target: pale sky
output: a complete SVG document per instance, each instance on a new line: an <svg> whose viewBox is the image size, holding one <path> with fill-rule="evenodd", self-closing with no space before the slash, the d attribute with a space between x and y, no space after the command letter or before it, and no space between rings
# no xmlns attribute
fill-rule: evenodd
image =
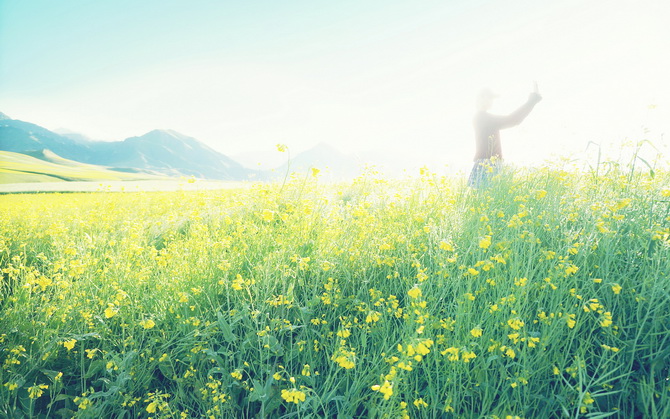
<svg viewBox="0 0 670 419"><path fill-rule="evenodd" d="M323 141L346 153L386 149L406 155L408 159L468 167L474 152L472 121L476 92L487 86L501 95L492 111L503 115L522 105L536 80L544 99L521 126L501 132L506 161L526 165L558 155L582 153L589 141L605 145L647 139L665 151L670 117L670 23L670 3L663 0L642 1L590 0L349 1L288 0L284 1L54 0L0 0L0 112L52 129L66 128L100 140L120 140L159 128L172 129L201 140L226 155L273 151L276 143L286 143L296 153Z"/></svg>

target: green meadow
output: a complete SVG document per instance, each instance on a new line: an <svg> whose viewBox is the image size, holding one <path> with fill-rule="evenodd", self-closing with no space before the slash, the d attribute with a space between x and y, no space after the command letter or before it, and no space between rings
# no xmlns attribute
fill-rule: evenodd
<svg viewBox="0 0 670 419"><path fill-rule="evenodd" d="M55 182L80 181L110 181L152 179L160 179L164 177L141 173L124 172L109 169L102 166L93 165L77 162L60 157L46 150L40 152L36 152L32 155L4 151L0 151L0 184Z"/></svg>
<svg viewBox="0 0 670 419"><path fill-rule="evenodd" d="M501 174L487 190L469 190L460 178L441 177L424 170L418 179L392 181L371 173L344 184L323 184L317 176L293 177L283 184L263 184L232 190L198 191L6 195L0 201L0 417L171 418L271 417L276 418L595 418L670 417L670 174L627 171L613 166L605 173L536 169Z"/></svg>

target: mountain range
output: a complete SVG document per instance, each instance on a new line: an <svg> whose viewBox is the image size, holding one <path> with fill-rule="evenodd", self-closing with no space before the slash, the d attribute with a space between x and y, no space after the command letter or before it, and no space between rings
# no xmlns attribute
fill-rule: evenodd
<svg viewBox="0 0 670 419"><path fill-rule="evenodd" d="M12 119L4 114L0 113L0 151L18 153L40 158L45 155L55 156L76 162L101 166L107 170L152 175L177 176L192 176L205 179L230 180L265 180L282 177L288 169L292 172L303 172L312 167L328 168L330 176L338 179L352 177L357 174L357 167L348 156L323 143L294 157L289 161L271 170L250 169L233 159L213 149L197 139L184 135L172 130L154 130L143 135L114 142L94 141L81 134L64 130L53 131L32 123Z"/></svg>
<svg viewBox="0 0 670 419"><path fill-rule="evenodd" d="M246 168L232 159L191 137L169 130L154 130L141 136L113 142L92 141L81 135L73 134L59 134L32 123L12 119L0 113L0 150L24 154L32 154L46 150L68 160L102 166L118 171L141 172L171 176L192 176L200 178L228 180L246 180L258 174L254 171Z"/></svg>
<svg viewBox="0 0 670 419"><path fill-rule="evenodd" d="M54 162L54 156L80 163L99 166L101 170L148 176L192 177L217 180L264 180L281 179L289 172L305 172L314 167L321 169L321 176L328 180L345 180L358 176L366 163L398 173L407 168L407 156L392 156L379 152L356 155L345 155L327 143L321 143L308 150L293 156L278 156L276 150L273 157L263 153L239 155L238 159L225 155L196 139L172 130L153 130L143 135L113 142L95 141L81 134L65 130L50 130L32 123L13 119L0 112L0 151L18 153ZM47 155L51 158L40 157Z"/></svg>

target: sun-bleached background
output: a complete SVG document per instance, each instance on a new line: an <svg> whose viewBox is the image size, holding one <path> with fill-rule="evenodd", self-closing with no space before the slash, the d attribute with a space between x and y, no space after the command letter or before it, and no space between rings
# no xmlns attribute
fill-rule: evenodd
<svg viewBox="0 0 670 419"><path fill-rule="evenodd" d="M660 150L667 148L663 137L670 121L670 47L670 6L663 1L570 0L378 1L168 1L0 0L0 112L53 129L66 128L99 140L120 140L159 128L172 129L196 138L228 156L272 152L276 143L285 143L296 153L324 141L344 153L395 152L412 161L462 168L469 167L474 149L471 123L476 93L485 86L500 94L493 111L504 115L524 102L535 80L545 98L522 125L501 133L506 160L518 164L536 164L552 157L583 152L589 142L605 145L648 139Z"/></svg>

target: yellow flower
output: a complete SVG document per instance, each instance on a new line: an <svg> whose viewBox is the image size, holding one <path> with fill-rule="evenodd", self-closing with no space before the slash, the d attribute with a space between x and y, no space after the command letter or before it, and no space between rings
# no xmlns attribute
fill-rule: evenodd
<svg viewBox="0 0 670 419"><path fill-rule="evenodd" d="M528 279L524 277L522 278L515 278L514 282L516 286L522 287L526 285L528 280Z"/></svg>
<svg viewBox="0 0 670 419"><path fill-rule="evenodd" d="M611 312L605 312L602 314L602 318L600 322L600 323L602 327L608 327L612 325L612 316Z"/></svg>
<svg viewBox="0 0 670 419"><path fill-rule="evenodd" d="M345 339L351 335L351 333L350 329L344 329L337 332L337 336L342 338Z"/></svg>
<svg viewBox="0 0 670 419"><path fill-rule="evenodd" d="M63 346L69 351L73 349L77 341L76 339L73 339L63 342Z"/></svg>
<svg viewBox="0 0 670 419"><path fill-rule="evenodd" d="M48 388L48 385L43 384L39 385L32 386L28 388L29 398L34 399L41 397L43 393L43 390Z"/></svg>
<svg viewBox="0 0 670 419"><path fill-rule="evenodd" d="M465 350L461 352L461 357L463 361L463 362L467 363L471 361L472 359L476 358L476 354L475 353L470 351Z"/></svg>
<svg viewBox="0 0 670 419"><path fill-rule="evenodd" d="M239 274L237 274L235 280L233 280L232 287L235 290L240 291L244 289L245 282L241 275Z"/></svg>
<svg viewBox="0 0 670 419"><path fill-rule="evenodd" d="M474 328L470 331L470 333L474 338L481 337L483 333L483 329L482 331L481 327L478 326Z"/></svg>
<svg viewBox="0 0 670 419"><path fill-rule="evenodd" d="M489 235L487 235L479 241L479 247L483 249L487 249L490 247L491 243L491 236Z"/></svg>
<svg viewBox="0 0 670 419"><path fill-rule="evenodd" d="M353 351L349 351L342 347L341 346L336 353L332 355L331 360L335 362L343 368L346 369L351 369L355 367L355 363L354 360L355 354Z"/></svg>
<svg viewBox="0 0 670 419"><path fill-rule="evenodd" d="M105 309L104 314L107 319L114 317L118 312L118 310L111 304Z"/></svg>
<svg viewBox="0 0 670 419"><path fill-rule="evenodd" d="M566 275L570 275L576 273L579 269L580 268L574 265L569 265L565 270Z"/></svg>
<svg viewBox="0 0 670 419"><path fill-rule="evenodd" d="M418 354L422 356L424 356L431 352L429 348L433 345L434 341L430 339L427 339L417 344L415 349Z"/></svg>
<svg viewBox="0 0 670 419"><path fill-rule="evenodd" d="M284 144L280 143L275 145L277 146L276 147L277 151L282 152L282 153L287 151L288 150L288 146Z"/></svg>
<svg viewBox="0 0 670 419"><path fill-rule="evenodd" d="M268 222L272 221L274 216L274 212L268 209L264 209L261 213L261 219L262 217L263 221Z"/></svg>
<svg viewBox="0 0 670 419"><path fill-rule="evenodd" d="M145 329L150 329L154 327L155 327L155 322L152 320L151 319L147 319L140 322L140 325Z"/></svg>
<svg viewBox="0 0 670 419"><path fill-rule="evenodd" d="M412 403L419 409L427 407L428 407L428 404L421 398L417 399Z"/></svg>
<svg viewBox="0 0 670 419"><path fill-rule="evenodd" d="M393 384L387 380L386 379L382 385L374 385L370 388L374 391L377 391L384 395L383 396L384 400L389 400L393 393Z"/></svg>
<svg viewBox="0 0 670 419"><path fill-rule="evenodd" d="M408 291L408 294L411 298L416 299L422 296L422 294L421 289L416 286L413 287L413 288Z"/></svg>
<svg viewBox="0 0 670 419"><path fill-rule="evenodd" d="M76 397L72 400L77 405L80 410L86 410L92 404L91 400L86 397Z"/></svg>
<svg viewBox="0 0 670 419"><path fill-rule="evenodd" d="M622 288L618 283L615 283L612 287L611 286L612 290L615 294L619 294L621 292Z"/></svg>
<svg viewBox="0 0 670 419"><path fill-rule="evenodd" d="M453 251L455 250L452 244L448 242L444 241L441 241L439 247L442 250L449 251Z"/></svg>
<svg viewBox="0 0 670 419"><path fill-rule="evenodd" d="M525 323L521 320L517 318L513 318L515 319L509 319L508 322L507 322L510 327L515 330L519 330L523 327Z"/></svg>
<svg viewBox="0 0 670 419"><path fill-rule="evenodd" d="M610 345L602 344L601 346L603 349L611 351L616 353L617 352L619 351L619 348L608 346Z"/></svg>
<svg viewBox="0 0 670 419"><path fill-rule="evenodd" d="M365 320L366 323L374 323L380 320L380 313L376 311L370 311L367 316Z"/></svg>
<svg viewBox="0 0 670 419"><path fill-rule="evenodd" d="M594 403L595 401L591 396L591 395L588 391L584 396L582 401L583 405L579 408L581 413L586 413L588 409L588 407Z"/></svg>
<svg viewBox="0 0 670 419"><path fill-rule="evenodd" d="M455 347L450 347L441 352L442 355L447 355L448 353L447 359L450 361L458 361L459 359L459 349Z"/></svg>
<svg viewBox="0 0 670 419"><path fill-rule="evenodd" d="M241 380L242 378L242 374L237 370L230 373L231 377L236 378L234 379Z"/></svg>
<svg viewBox="0 0 670 419"><path fill-rule="evenodd" d="M294 388L289 390L282 389L281 396L286 402L298 404L301 402L304 402L306 398L306 394L303 392Z"/></svg>
<svg viewBox="0 0 670 419"><path fill-rule="evenodd" d="M146 410L149 413L155 413L157 409L158 403L155 401L153 401L147 405Z"/></svg>

